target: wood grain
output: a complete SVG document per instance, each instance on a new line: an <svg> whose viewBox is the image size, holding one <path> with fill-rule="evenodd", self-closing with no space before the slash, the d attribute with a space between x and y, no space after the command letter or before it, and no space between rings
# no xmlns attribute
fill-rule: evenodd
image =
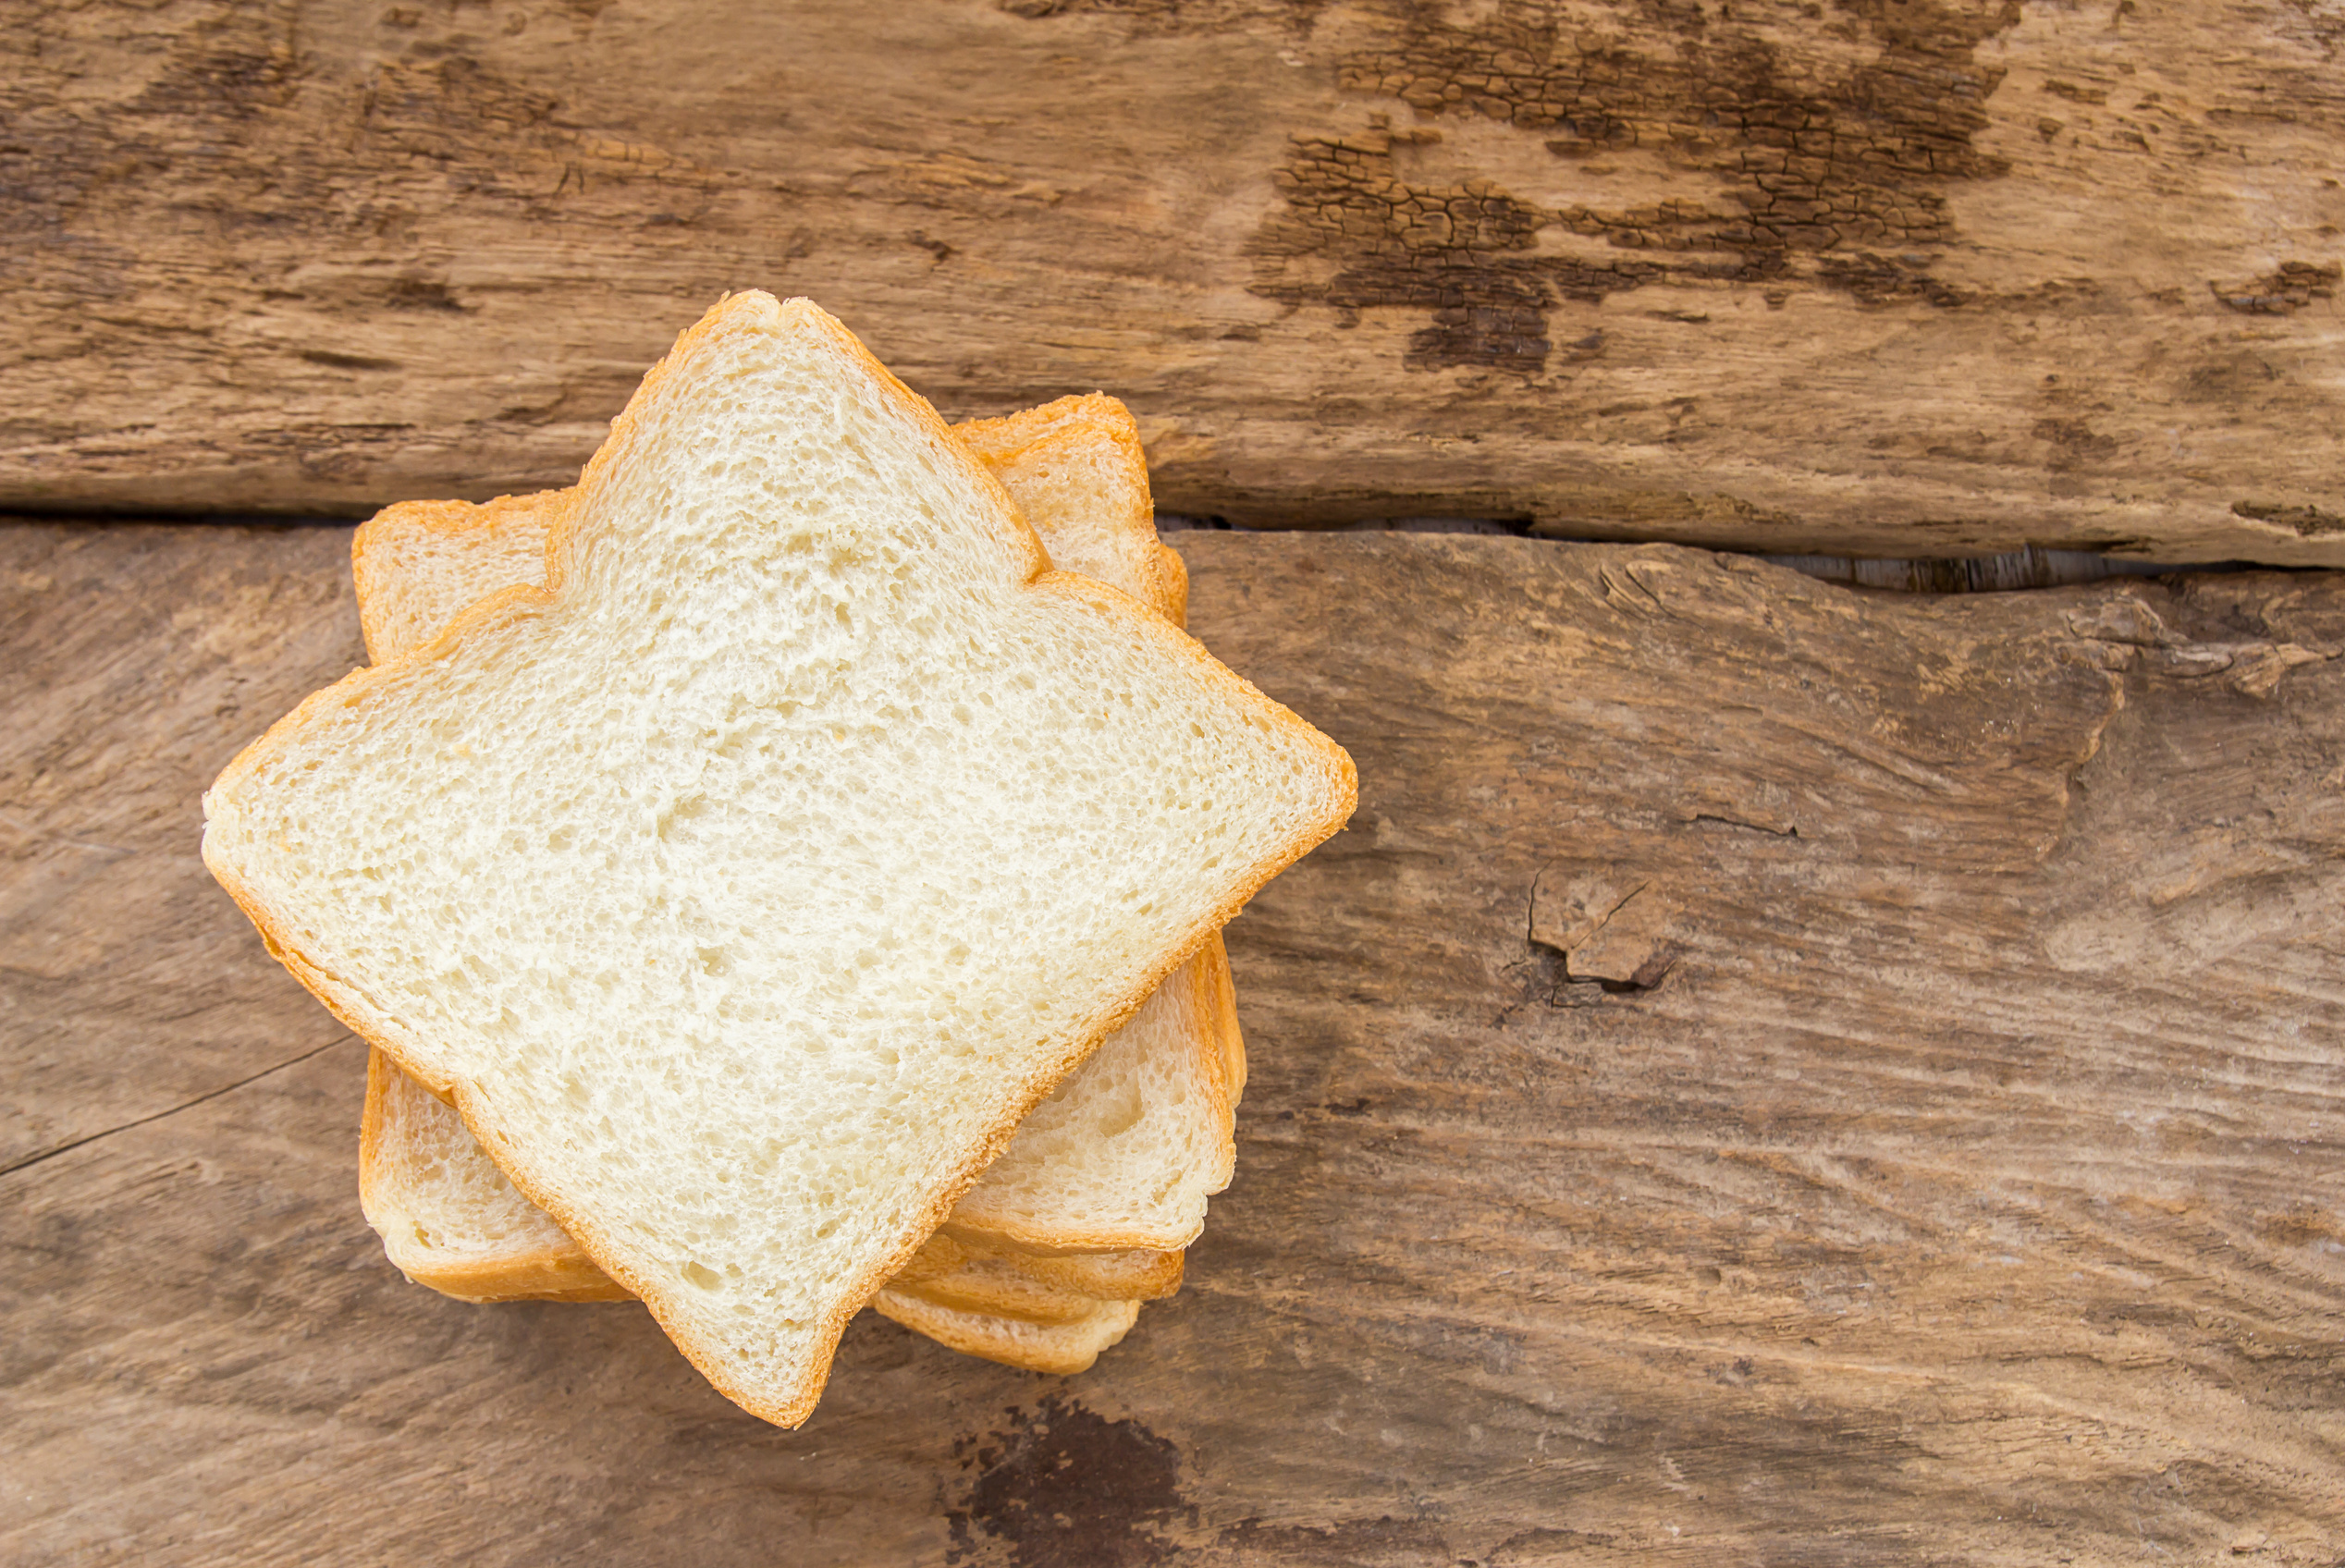
<svg viewBox="0 0 2345 1568"><path fill-rule="evenodd" d="M2345 1084L2338 1042L2345 944L2345 579L2242 573L1928 601L1848 592L1750 562L1680 550L1431 536L1186 533L1197 630L1209 646L1351 748L1363 778L1360 816L1255 900L1228 936L1253 1060L1238 1166L1176 1296L1084 1378L1054 1382L953 1356L866 1315L851 1331L824 1406L800 1433L765 1428L703 1387L633 1305L469 1307L404 1284L382 1260L352 1191L362 1050L280 975L190 864L201 782L281 705L355 658L339 530L0 529L1 652L17 718L0 762L14 823L3 1005L18 1163L0 1190L0 1444L11 1458L0 1556L12 1562L347 1561L1334 1564L1664 1562L2332 1562L2345 1533ZM46 902L28 876L82 842L131 851Z"/></svg>
<svg viewBox="0 0 2345 1568"><path fill-rule="evenodd" d="M165 0L0 6L0 153L12 214L0 248L11 326L0 342L0 507L363 512L395 498L521 491L569 482L644 369L721 289L755 286L817 297L954 417L1103 387L1140 411L1168 509L1276 522L1428 513L1525 520L1552 533L1932 558L2051 544L2185 558L2345 565L2345 198L2333 154L2345 132L2344 23L2311 0L2105 7L2011 0L927 0L874 9L712 0L424 0L355 8L301 0Z"/></svg>

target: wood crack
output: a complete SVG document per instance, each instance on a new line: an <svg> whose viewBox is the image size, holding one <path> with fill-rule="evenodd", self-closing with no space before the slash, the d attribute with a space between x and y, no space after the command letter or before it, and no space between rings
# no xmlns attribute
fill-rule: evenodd
<svg viewBox="0 0 2345 1568"><path fill-rule="evenodd" d="M1710 823L1755 832L1776 838L1795 839L1801 838L1797 825L1779 828L1734 817L1705 813L1696 815L1689 819L1694 824Z"/></svg>
<svg viewBox="0 0 2345 1568"><path fill-rule="evenodd" d="M357 1035L346 1033L334 1039L227 1084L198 1096L168 1109L129 1121L37 1153L0 1168L0 1178L5 1178L115 1134L167 1119L181 1112L217 1098L297 1065L338 1046L359 1040Z"/></svg>

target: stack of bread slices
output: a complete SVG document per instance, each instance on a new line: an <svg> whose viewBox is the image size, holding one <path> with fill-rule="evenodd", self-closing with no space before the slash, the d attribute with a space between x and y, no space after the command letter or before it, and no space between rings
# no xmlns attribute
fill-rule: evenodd
<svg viewBox="0 0 2345 1568"><path fill-rule="evenodd" d="M652 373L574 488L523 497L395 505L359 531L352 562L371 667L316 694L229 766L206 800L205 858L293 973L374 1045L361 1144L362 1200L393 1262L415 1280L467 1301L643 1299L696 1366L746 1409L792 1426L811 1411L844 1319L864 1304L956 1350L1045 1372L1080 1371L1180 1282L1184 1253L1233 1170L1233 1114L1246 1072L1220 926L1260 884L1343 823L1355 793L1348 758L1185 638L1185 570L1157 539L1138 433L1120 402L1096 395L949 428L816 307L751 293L723 301Z"/></svg>
<svg viewBox="0 0 2345 1568"><path fill-rule="evenodd" d="M954 1349L1043 1372L1079 1372L1133 1326L1140 1302L1170 1296L1181 1281L1184 1250L1201 1232L1209 1195L1222 1191L1234 1171L1234 1109L1245 1079L1245 1054L1222 941L1218 933L1022 1123L1015 1139L872 1304L875 1309ZM377 1051L372 1052L360 1161L362 1201L391 1259L413 1280L469 1301L627 1299L563 1230L512 1186L452 1110ZM1185 624L1187 576L1179 555L1159 543L1138 431L1123 403L1097 393L952 430L1002 483L1057 566L1119 588L1178 627ZM511 584L543 581L546 536L566 492L489 501L400 503L377 515L353 539L353 573L369 657L381 664L427 643L467 606Z"/></svg>

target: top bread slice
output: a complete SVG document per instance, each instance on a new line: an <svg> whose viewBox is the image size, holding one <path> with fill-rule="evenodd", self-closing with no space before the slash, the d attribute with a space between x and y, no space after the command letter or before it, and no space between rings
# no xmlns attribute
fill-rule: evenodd
<svg viewBox="0 0 2345 1568"><path fill-rule="evenodd" d="M1076 1254L1057 1269L1099 1295L1167 1293L1179 1270L1178 1257L1107 1261L1094 1255L1175 1251L1201 1230L1207 1196L1226 1187L1234 1161L1232 1048L1240 1035L1219 933L1028 1118L1010 1147L955 1208L946 1224L963 1242ZM518 1193L452 1114L437 1115L399 1091L398 1070L374 1063L361 1154L361 1195L393 1262L412 1280L469 1301L623 1298L569 1236ZM1157 540L1143 452L1128 410L1096 393L954 428L1003 483L1056 561L1129 592L1177 624L1185 619L1186 575L1178 557ZM404 502L381 512L353 538L353 571L370 657L386 663L427 642L468 606L503 587L542 580L546 540L568 491L486 502Z"/></svg>
<svg viewBox="0 0 2345 1568"><path fill-rule="evenodd" d="M316 692L227 767L206 798L205 860L291 971L341 1017L456 1108L509 1176L637 1296L718 1388L761 1417L793 1426L813 1410L844 1321L918 1247L1037 1102L1258 888L1349 815L1357 783L1344 753L1125 594L1048 566L1040 545L992 475L836 322L808 303L750 292L722 301L645 378L549 539L547 586L492 595L423 649Z"/></svg>

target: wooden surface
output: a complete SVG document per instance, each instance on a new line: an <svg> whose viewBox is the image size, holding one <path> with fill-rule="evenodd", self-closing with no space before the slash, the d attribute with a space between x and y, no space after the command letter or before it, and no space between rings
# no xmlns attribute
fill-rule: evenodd
<svg viewBox="0 0 2345 1568"><path fill-rule="evenodd" d="M1 792L9 839L0 916L0 1561L51 1562L1531 1563L2333 1563L2345 1533L2345 1104L2338 1031L2345 948L2345 580L2245 574L1927 601L1859 594L1728 557L1477 537L1183 534L1202 639L1352 749L1363 780L1357 820L1258 898L1228 935L1252 1057L1235 1185L1216 1202L1184 1288L1086 1377L1053 1381L954 1356L866 1314L850 1331L825 1404L797 1434L747 1418L699 1382L635 1305L468 1307L406 1284L386 1265L353 1191L363 1050L279 972L197 861L198 791L246 738L361 657L340 529L0 529Z"/></svg>
<svg viewBox="0 0 2345 1568"><path fill-rule="evenodd" d="M880 7L722 0L186 1L63 6L0 0L0 158L10 210L0 242L0 507L338 511L568 483L643 370L721 289L755 286L817 297L951 415L988 414L1098 386L1139 410L1167 509L1261 521L1434 514L1529 520L1562 536L1663 538L1750 549L1934 557L2063 543L2150 557L2345 565L2344 16L2330 0L2137 5L1888 0L923 0Z"/></svg>

